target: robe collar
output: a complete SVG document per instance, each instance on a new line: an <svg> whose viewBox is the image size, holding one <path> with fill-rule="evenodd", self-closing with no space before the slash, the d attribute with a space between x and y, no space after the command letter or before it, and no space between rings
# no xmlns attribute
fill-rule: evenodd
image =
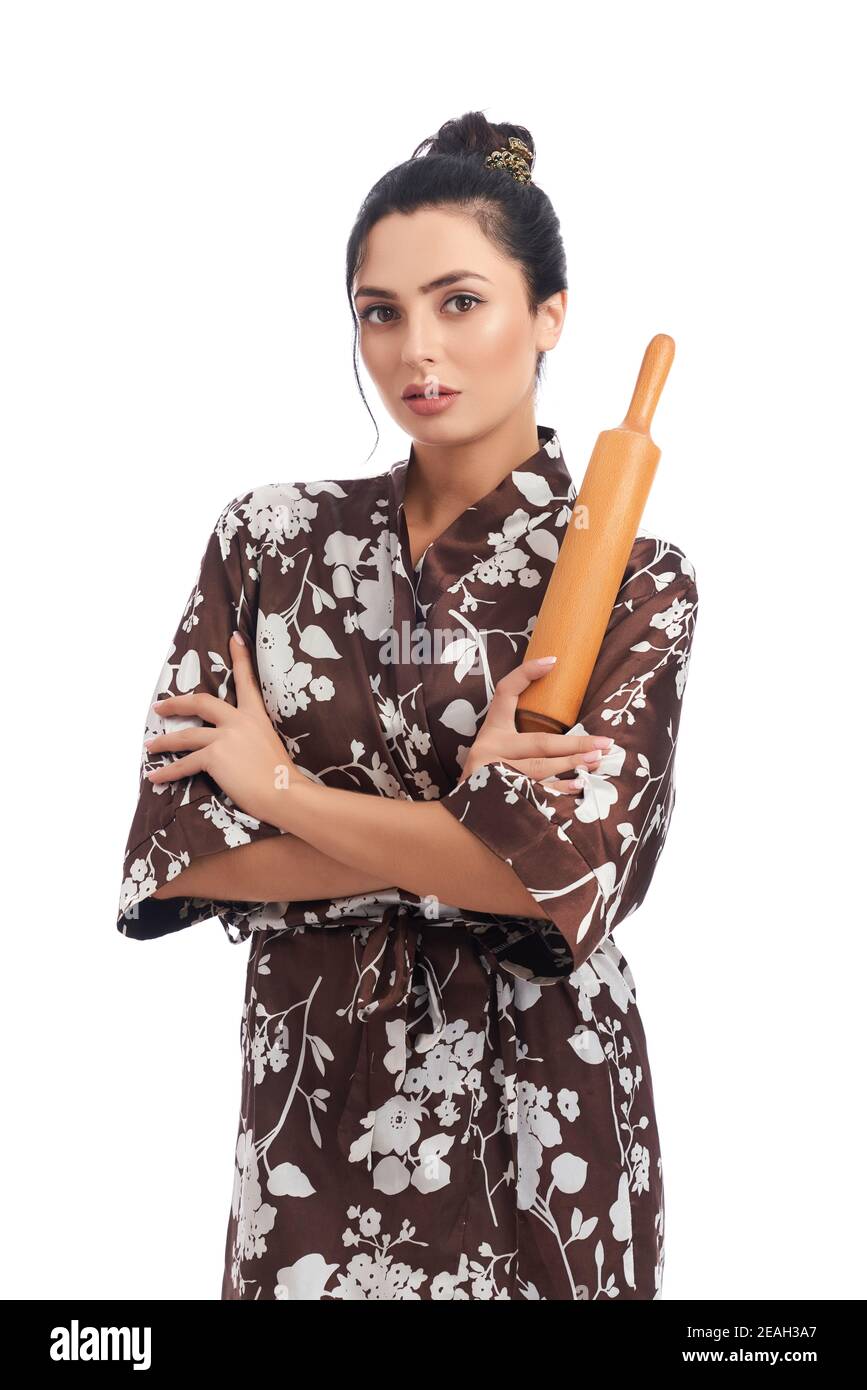
<svg viewBox="0 0 867 1390"><path fill-rule="evenodd" d="M417 602L424 607L489 553L500 539L507 519L518 510L526 511L534 519L545 514L558 513L565 504L571 509L577 492L566 464L558 436L552 427L537 424L539 448L501 480L494 488L465 510L429 545L413 569L408 528L405 519L404 500L408 470L416 458L413 445L408 458L393 465L388 473L391 525L401 544L404 569L415 589Z"/></svg>

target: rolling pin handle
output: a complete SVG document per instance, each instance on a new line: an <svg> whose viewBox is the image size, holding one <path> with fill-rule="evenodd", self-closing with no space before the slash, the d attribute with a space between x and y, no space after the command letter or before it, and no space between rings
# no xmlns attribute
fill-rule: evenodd
<svg viewBox="0 0 867 1390"><path fill-rule="evenodd" d="M673 361L675 348L674 340L667 334L657 334L650 342L645 352L627 414L620 428L649 436L653 416Z"/></svg>

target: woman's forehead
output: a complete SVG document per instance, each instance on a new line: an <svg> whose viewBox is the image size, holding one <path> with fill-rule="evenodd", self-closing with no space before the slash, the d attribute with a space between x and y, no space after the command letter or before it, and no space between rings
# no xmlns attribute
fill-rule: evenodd
<svg viewBox="0 0 867 1390"><path fill-rule="evenodd" d="M355 279L355 290L366 286L408 294L422 293L437 287L436 282L459 271L472 276L482 277L491 285L503 280L508 273L509 263L482 231L474 218L440 209L424 209L408 214L393 213L379 220L370 231Z"/></svg>

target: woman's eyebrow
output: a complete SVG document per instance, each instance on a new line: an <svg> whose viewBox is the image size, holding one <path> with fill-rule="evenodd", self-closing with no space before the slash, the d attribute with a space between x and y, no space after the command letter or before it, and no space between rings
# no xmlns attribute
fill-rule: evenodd
<svg viewBox="0 0 867 1390"><path fill-rule="evenodd" d="M419 292L424 294L467 278L482 280L486 283L492 283L488 278L478 273L466 270L457 270L436 278L427 284L419 287ZM396 292L386 289L369 286L361 286L355 293L354 298L369 296L393 300L399 297Z"/></svg>

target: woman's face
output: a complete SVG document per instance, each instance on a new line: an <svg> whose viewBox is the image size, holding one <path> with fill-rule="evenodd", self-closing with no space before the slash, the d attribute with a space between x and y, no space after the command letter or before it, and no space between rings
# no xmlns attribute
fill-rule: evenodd
<svg viewBox="0 0 867 1390"><path fill-rule="evenodd" d="M501 255L470 215L439 208L385 216L372 228L365 257L354 282L361 358L390 414L409 435L423 443L454 444L492 429L533 398L537 352L548 350L557 343L565 314L566 291L560 291L534 313L528 306L521 269L516 262ZM416 414L401 396L411 383L426 387L428 397L450 388L459 393L440 414ZM449 283L432 284L446 276Z"/></svg>

